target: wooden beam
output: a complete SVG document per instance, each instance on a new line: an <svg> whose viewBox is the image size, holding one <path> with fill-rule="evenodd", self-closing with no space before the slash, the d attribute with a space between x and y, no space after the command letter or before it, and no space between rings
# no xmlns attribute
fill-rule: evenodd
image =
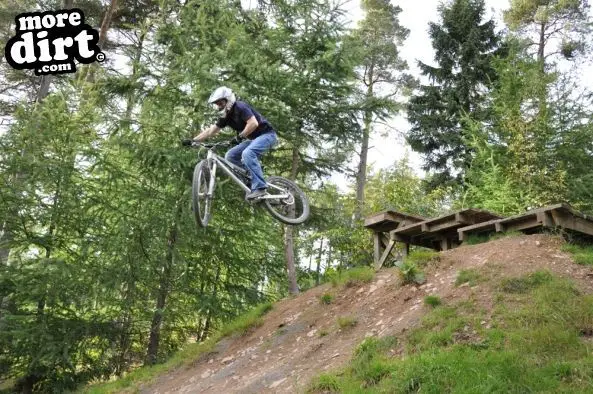
<svg viewBox="0 0 593 394"><path fill-rule="evenodd" d="M450 240L446 237L442 237L440 241L441 249L441 250L445 251L450 249L451 248L450 244Z"/></svg>
<svg viewBox="0 0 593 394"><path fill-rule="evenodd" d="M457 227L463 226L464 224L459 222L455 220L451 220L446 222L434 225L427 224L427 231L424 232L436 233L445 230L451 229Z"/></svg>
<svg viewBox="0 0 593 394"><path fill-rule="evenodd" d="M538 221L545 227L554 227L555 225L555 221L554 223L553 217L550 212L538 212L536 215Z"/></svg>
<svg viewBox="0 0 593 394"><path fill-rule="evenodd" d="M395 242L394 240L390 240L383 253L379 260L375 265L375 270L378 271L383 265L387 259L393 249Z"/></svg>
<svg viewBox="0 0 593 394"><path fill-rule="evenodd" d="M556 224L561 227L580 232L589 235L593 235L593 222L585 219L579 216L575 216L558 210L552 210L551 214Z"/></svg>
<svg viewBox="0 0 593 394"><path fill-rule="evenodd" d="M502 232L506 231L505 228L504 224L503 224L499 221L497 221L494 223L495 227L495 232Z"/></svg>
<svg viewBox="0 0 593 394"><path fill-rule="evenodd" d="M470 225L475 223L475 218L467 215L462 212L458 212L456 213L455 214L455 221L459 222L461 224L466 224Z"/></svg>
<svg viewBox="0 0 593 394"><path fill-rule="evenodd" d="M536 216L531 217L525 219L527 220L518 221L511 223L505 223L504 225L506 231L519 231L541 227L541 223L538 221Z"/></svg>
<svg viewBox="0 0 593 394"><path fill-rule="evenodd" d="M383 251L381 239L381 234L379 233L375 233L373 234L374 248L374 259L375 265L377 265L382 255Z"/></svg>

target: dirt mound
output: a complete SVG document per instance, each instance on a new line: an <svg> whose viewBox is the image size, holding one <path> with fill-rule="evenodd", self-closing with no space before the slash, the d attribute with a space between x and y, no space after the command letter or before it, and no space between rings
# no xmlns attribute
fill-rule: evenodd
<svg viewBox="0 0 593 394"><path fill-rule="evenodd" d="M303 392L313 377L346 364L352 356L353 349L366 337L373 336L399 335L417 325L427 308L423 302L426 295L437 295L446 302L455 302L479 293L481 302L489 305L490 288L480 283L466 283L456 287L455 282L460 271L472 269L489 278L518 276L541 269L546 269L558 275L572 278L586 293L593 292L593 269L573 263L570 256L559 249L563 242L560 238L544 235L533 235L501 239L483 244L462 247L441 253L439 262L426 267L426 283L421 286L402 285L396 269L381 270L369 284L347 288L333 288L329 283L310 290L294 298L282 300L264 317L265 323L247 336L221 341L214 352L189 368L179 370L161 378L152 386L141 391L145 393L281 393ZM333 294L333 301L328 305L320 303L320 297L327 293Z"/></svg>

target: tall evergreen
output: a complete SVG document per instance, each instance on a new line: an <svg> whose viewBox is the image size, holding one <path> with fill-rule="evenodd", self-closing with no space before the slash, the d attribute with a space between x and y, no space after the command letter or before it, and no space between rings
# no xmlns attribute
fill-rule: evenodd
<svg viewBox="0 0 593 394"><path fill-rule="evenodd" d="M424 156L424 169L435 171L430 184L434 187L452 182L460 183L469 164L470 153L461 133L463 126L462 118L467 114L474 120L486 121L488 117L487 95L495 75L491 62L500 47L500 39L495 30L495 24L493 20L484 21L485 5L484 0L455 0L439 8L441 23L431 23L429 31L435 53L435 66L420 62L418 63L423 75L428 78L429 83L421 86L419 90L410 100L408 111L408 117L412 126L406 138L413 149Z"/></svg>
<svg viewBox="0 0 593 394"><path fill-rule="evenodd" d="M394 6L387 0L362 0L361 7L366 15L352 35L352 51L360 57L360 62L358 79L362 86L362 134L359 139L360 146L358 168L356 174L356 189L357 207L354 214L355 221L361 218L364 201L364 192L367 176L367 159L369 148L369 141L373 127L377 120L383 120L401 109L399 102L404 91L409 89L413 81L412 77L406 73L408 66L406 61L400 57L399 49L410 32L400 24L399 15L402 10L399 6Z"/></svg>

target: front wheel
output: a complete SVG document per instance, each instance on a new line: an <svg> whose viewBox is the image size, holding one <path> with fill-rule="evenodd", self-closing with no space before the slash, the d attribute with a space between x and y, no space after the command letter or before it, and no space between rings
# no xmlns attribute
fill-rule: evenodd
<svg viewBox="0 0 593 394"><path fill-rule="evenodd" d="M208 162L204 160L197 164L194 170L192 186L192 208L197 224L202 227L206 227L211 217L211 208L213 196L208 194L211 177L211 172L208 166Z"/></svg>
<svg viewBox="0 0 593 394"><path fill-rule="evenodd" d="M285 178L277 176L273 176L268 178L267 182L269 186L268 191L271 195L278 194L289 194L289 197L276 199L264 199L265 207L273 217L282 222L287 224L294 225L303 223L309 217L310 211L309 202L306 196L298 186L293 182Z"/></svg>

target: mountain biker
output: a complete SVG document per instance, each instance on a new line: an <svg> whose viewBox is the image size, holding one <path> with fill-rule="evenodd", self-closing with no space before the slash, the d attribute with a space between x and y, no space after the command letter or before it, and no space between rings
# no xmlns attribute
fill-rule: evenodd
<svg viewBox="0 0 593 394"><path fill-rule="evenodd" d="M212 93L208 101L218 112L220 116L216 123L201 131L198 135L194 137L194 141L201 142L219 133L222 128L229 126L238 133L233 141L238 144L226 152L225 158L232 163L240 167L246 167L251 175L251 191L246 196L247 201L266 195L267 185L258 159L277 143L277 135L271 124L257 111L247 103L236 99L235 95L229 87L221 86Z"/></svg>

